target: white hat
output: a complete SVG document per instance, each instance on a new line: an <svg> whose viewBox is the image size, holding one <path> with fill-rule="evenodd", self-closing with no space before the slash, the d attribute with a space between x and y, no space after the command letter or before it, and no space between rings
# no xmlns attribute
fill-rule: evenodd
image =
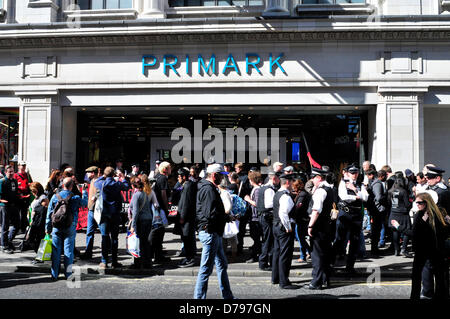
<svg viewBox="0 0 450 319"><path fill-rule="evenodd" d="M21 165L26 165L26 162L22 160L23 161L19 161L18 163L19 167Z"/></svg>
<svg viewBox="0 0 450 319"><path fill-rule="evenodd" d="M228 172L225 172L223 166L220 164L215 163L217 164L212 164L207 167L207 173L220 173L225 174Z"/></svg>

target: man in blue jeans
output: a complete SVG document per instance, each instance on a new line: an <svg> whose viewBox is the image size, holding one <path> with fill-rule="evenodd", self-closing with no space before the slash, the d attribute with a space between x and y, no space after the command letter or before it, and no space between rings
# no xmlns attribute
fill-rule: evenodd
<svg viewBox="0 0 450 319"><path fill-rule="evenodd" d="M104 175L98 178L94 185L102 193L103 203L103 209L99 227L102 235L102 253L101 262L98 267L105 270L108 266L108 257L109 251L111 248L112 262L112 268L120 268L122 265L117 261L118 253L118 239L120 222L121 220L120 213L122 205L122 197L121 192L129 190L129 186L125 178L123 173L119 171L117 178L113 167L106 167L104 171Z"/></svg>
<svg viewBox="0 0 450 319"><path fill-rule="evenodd" d="M82 199L79 195L73 195L72 190L75 185L71 177L66 177L63 181L63 190L56 194L51 198L47 212L46 223L46 233L52 235L52 257L51 276L53 280L57 280L59 275L61 259L61 252L64 251L64 267L66 279L71 280L76 232L76 227L78 220L78 212L80 207L86 207L88 200L87 192L83 187L82 191L83 195ZM73 221L69 227L61 228L52 227L52 215L58 202L58 198L57 194L63 199L64 199L71 195L69 202L69 207L73 215Z"/></svg>
<svg viewBox="0 0 450 319"><path fill-rule="evenodd" d="M222 238L226 222L230 220L230 216L225 213L224 206L217 188L223 177L224 170L220 164L213 164L208 167L206 173L206 179L202 179L198 185L197 201L196 208L197 228L199 232L199 239L202 244L202 249L201 262L194 293L194 299L206 299L207 290L209 277L213 269L215 263L220 288L223 299L232 299L234 298L231 290L227 273L227 260L223 249Z"/></svg>
<svg viewBox="0 0 450 319"><path fill-rule="evenodd" d="M94 185L94 184L98 177L98 167L92 166L86 169L86 175L90 182L89 190L88 207L87 229L86 232L86 249L84 255L81 256L82 259L92 259L92 253L94 241L94 237L95 231L98 227L97 223L94 218L94 212L97 194L97 190Z"/></svg>

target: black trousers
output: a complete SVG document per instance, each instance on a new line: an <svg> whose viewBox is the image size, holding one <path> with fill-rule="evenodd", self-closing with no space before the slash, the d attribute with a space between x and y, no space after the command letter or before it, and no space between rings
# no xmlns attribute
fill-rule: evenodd
<svg viewBox="0 0 450 319"><path fill-rule="evenodd" d="M392 229L392 240L394 247L395 251L400 251L400 236L403 240L401 250L406 250L407 248L408 243L409 239L409 236L404 233L402 233L395 229Z"/></svg>
<svg viewBox="0 0 450 319"><path fill-rule="evenodd" d="M22 199L18 200L18 208L20 212L20 229L22 233L25 233L26 229L27 228L29 224L28 215L28 210L30 202L28 198L24 198L26 199Z"/></svg>
<svg viewBox="0 0 450 319"><path fill-rule="evenodd" d="M273 225L272 219L264 217L262 214L260 217L260 222L262 233L262 244L261 253L259 257L259 267L261 268L266 267L272 265L273 249L274 242L273 231Z"/></svg>
<svg viewBox="0 0 450 319"><path fill-rule="evenodd" d="M140 258L135 259L135 263L140 264L146 265L151 265L152 263L150 234L152 230L152 219L144 220L138 220L139 224L138 227L140 231L136 234L139 238Z"/></svg>
<svg viewBox="0 0 450 319"><path fill-rule="evenodd" d="M190 221L191 222L186 222L182 225L181 226L181 239L183 243L184 250L186 258L189 259L193 259L196 253L196 248L195 227L195 223Z"/></svg>
<svg viewBox="0 0 450 319"><path fill-rule="evenodd" d="M371 251L373 252L378 250L378 246L380 239L381 234L382 226L386 217L384 212L379 212L378 210L374 210L369 212L371 219L372 219L370 231L371 231Z"/></svg>
<svg viewBox="0 0 450 319"><path fill-rule="evenodd" d="M333 253L332 262L334 263L337 254L345 252L345 246L347 242L347 235L350 241L350 244L346 267L348 269L353 269L356 261L357 254L359 249L359 245L360 237L362 226L362 219L353 219L350 215L340 211L339 218L338 216L339 221L337 225L336 234L336 239L333 246Z"/></svg>
<svg viewBox="0 0 450 319"><path fill-rule="evenodd" d="M422 287L422 294L427 297L435 299L443 299L448 298L449 289L448 282L448 264L442 256L436 256L428 257L416 252L414 257L412 275L411 299L420 299L421 289Z"/></svg>
<svg viewBox="0 0 450 319"><path fill-rule="evenodd" d="M322 231L316 231L310 239L311 246L312 271L312 278L311 284L315 286L319 286L324 285L329 282L331 272L331 268L330 263L332 255L332 247L331 243L332 239L329 231L324 230Z"/></svg>
<svg viewBox="0 0 450 319"><path fill-rule="evenodd" d="M163 256L163 252L162 245L165 232L165 228L163 227L159 227L157 228L153 228L150 233L149 237L150 247L150 256L154 256L156 260L161 259Z"/></svg>
<svg viewBox="0 0 450 319"><path fill-rule="evenodd" d="M250 237L251 237L253 241L253 245L251 248L252 254L251 254L254 259L258 259L260 254L261 254L262 248L261 238L262 236L262 227L259 221L255 221L251 220L250 223Z"/></svg>
<svg viewBox="0 0 450 319"><path fill-rule="evenodd" d="M284 228L284 227L276 223L273 227L274 243L272 265L272 283L278 283L282 287L290 284L289 278L289 274L291 267L293 253L294 247L294 231L287 233Z"/></svg>
<svg viewBox="0 0 450 319"><path fill-rule="evenodd" d="M243 250L244 238L246 231L246 227L248 222L251 217L251 208L248 208L245 214L239 218L239 231L237 235L238 243L237 248L238 246L238 253L242 253Z"/></svg>

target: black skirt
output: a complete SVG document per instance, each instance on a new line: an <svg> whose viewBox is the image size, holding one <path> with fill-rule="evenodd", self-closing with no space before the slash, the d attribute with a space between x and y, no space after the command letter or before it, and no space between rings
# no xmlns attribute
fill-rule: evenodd
<svg viewBox="0 0 450 319"><path fill-rule="evenodd" d="M397 221L400 225L404 232L405 231L411 230L412 226L411 221L409 214L410 213L399 213L391 212L389 219L389 223L388 224L390 228L396 229L392 226L391 221L393 220Z"/></svg>

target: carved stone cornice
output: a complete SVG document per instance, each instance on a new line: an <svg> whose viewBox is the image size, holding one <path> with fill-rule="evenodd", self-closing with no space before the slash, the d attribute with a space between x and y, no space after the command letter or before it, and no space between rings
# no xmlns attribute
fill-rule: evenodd
<svg viewBox="0 0 450 319"><path fill-rule="evenodd" d="M445 31L344 31L322 32L280 32L276 31L256 32L242 32L178 33L168 33L162 34L158 33L134 35L123 34L111 35L93 35L78 36L69 35L54 37L56 36L47 35L39 37L30 37L0 38L0 49L31 48L74 47L131 46L135 45L140 46L160 44L163 45L167 44L178 45L184 44L225 43L250 43L273 42L285 42L289 43L338 41L341 42L349 41L353 42L378 41L388 42L409 41L439 41L446 42L450 41L450 30Z"/></svg>

